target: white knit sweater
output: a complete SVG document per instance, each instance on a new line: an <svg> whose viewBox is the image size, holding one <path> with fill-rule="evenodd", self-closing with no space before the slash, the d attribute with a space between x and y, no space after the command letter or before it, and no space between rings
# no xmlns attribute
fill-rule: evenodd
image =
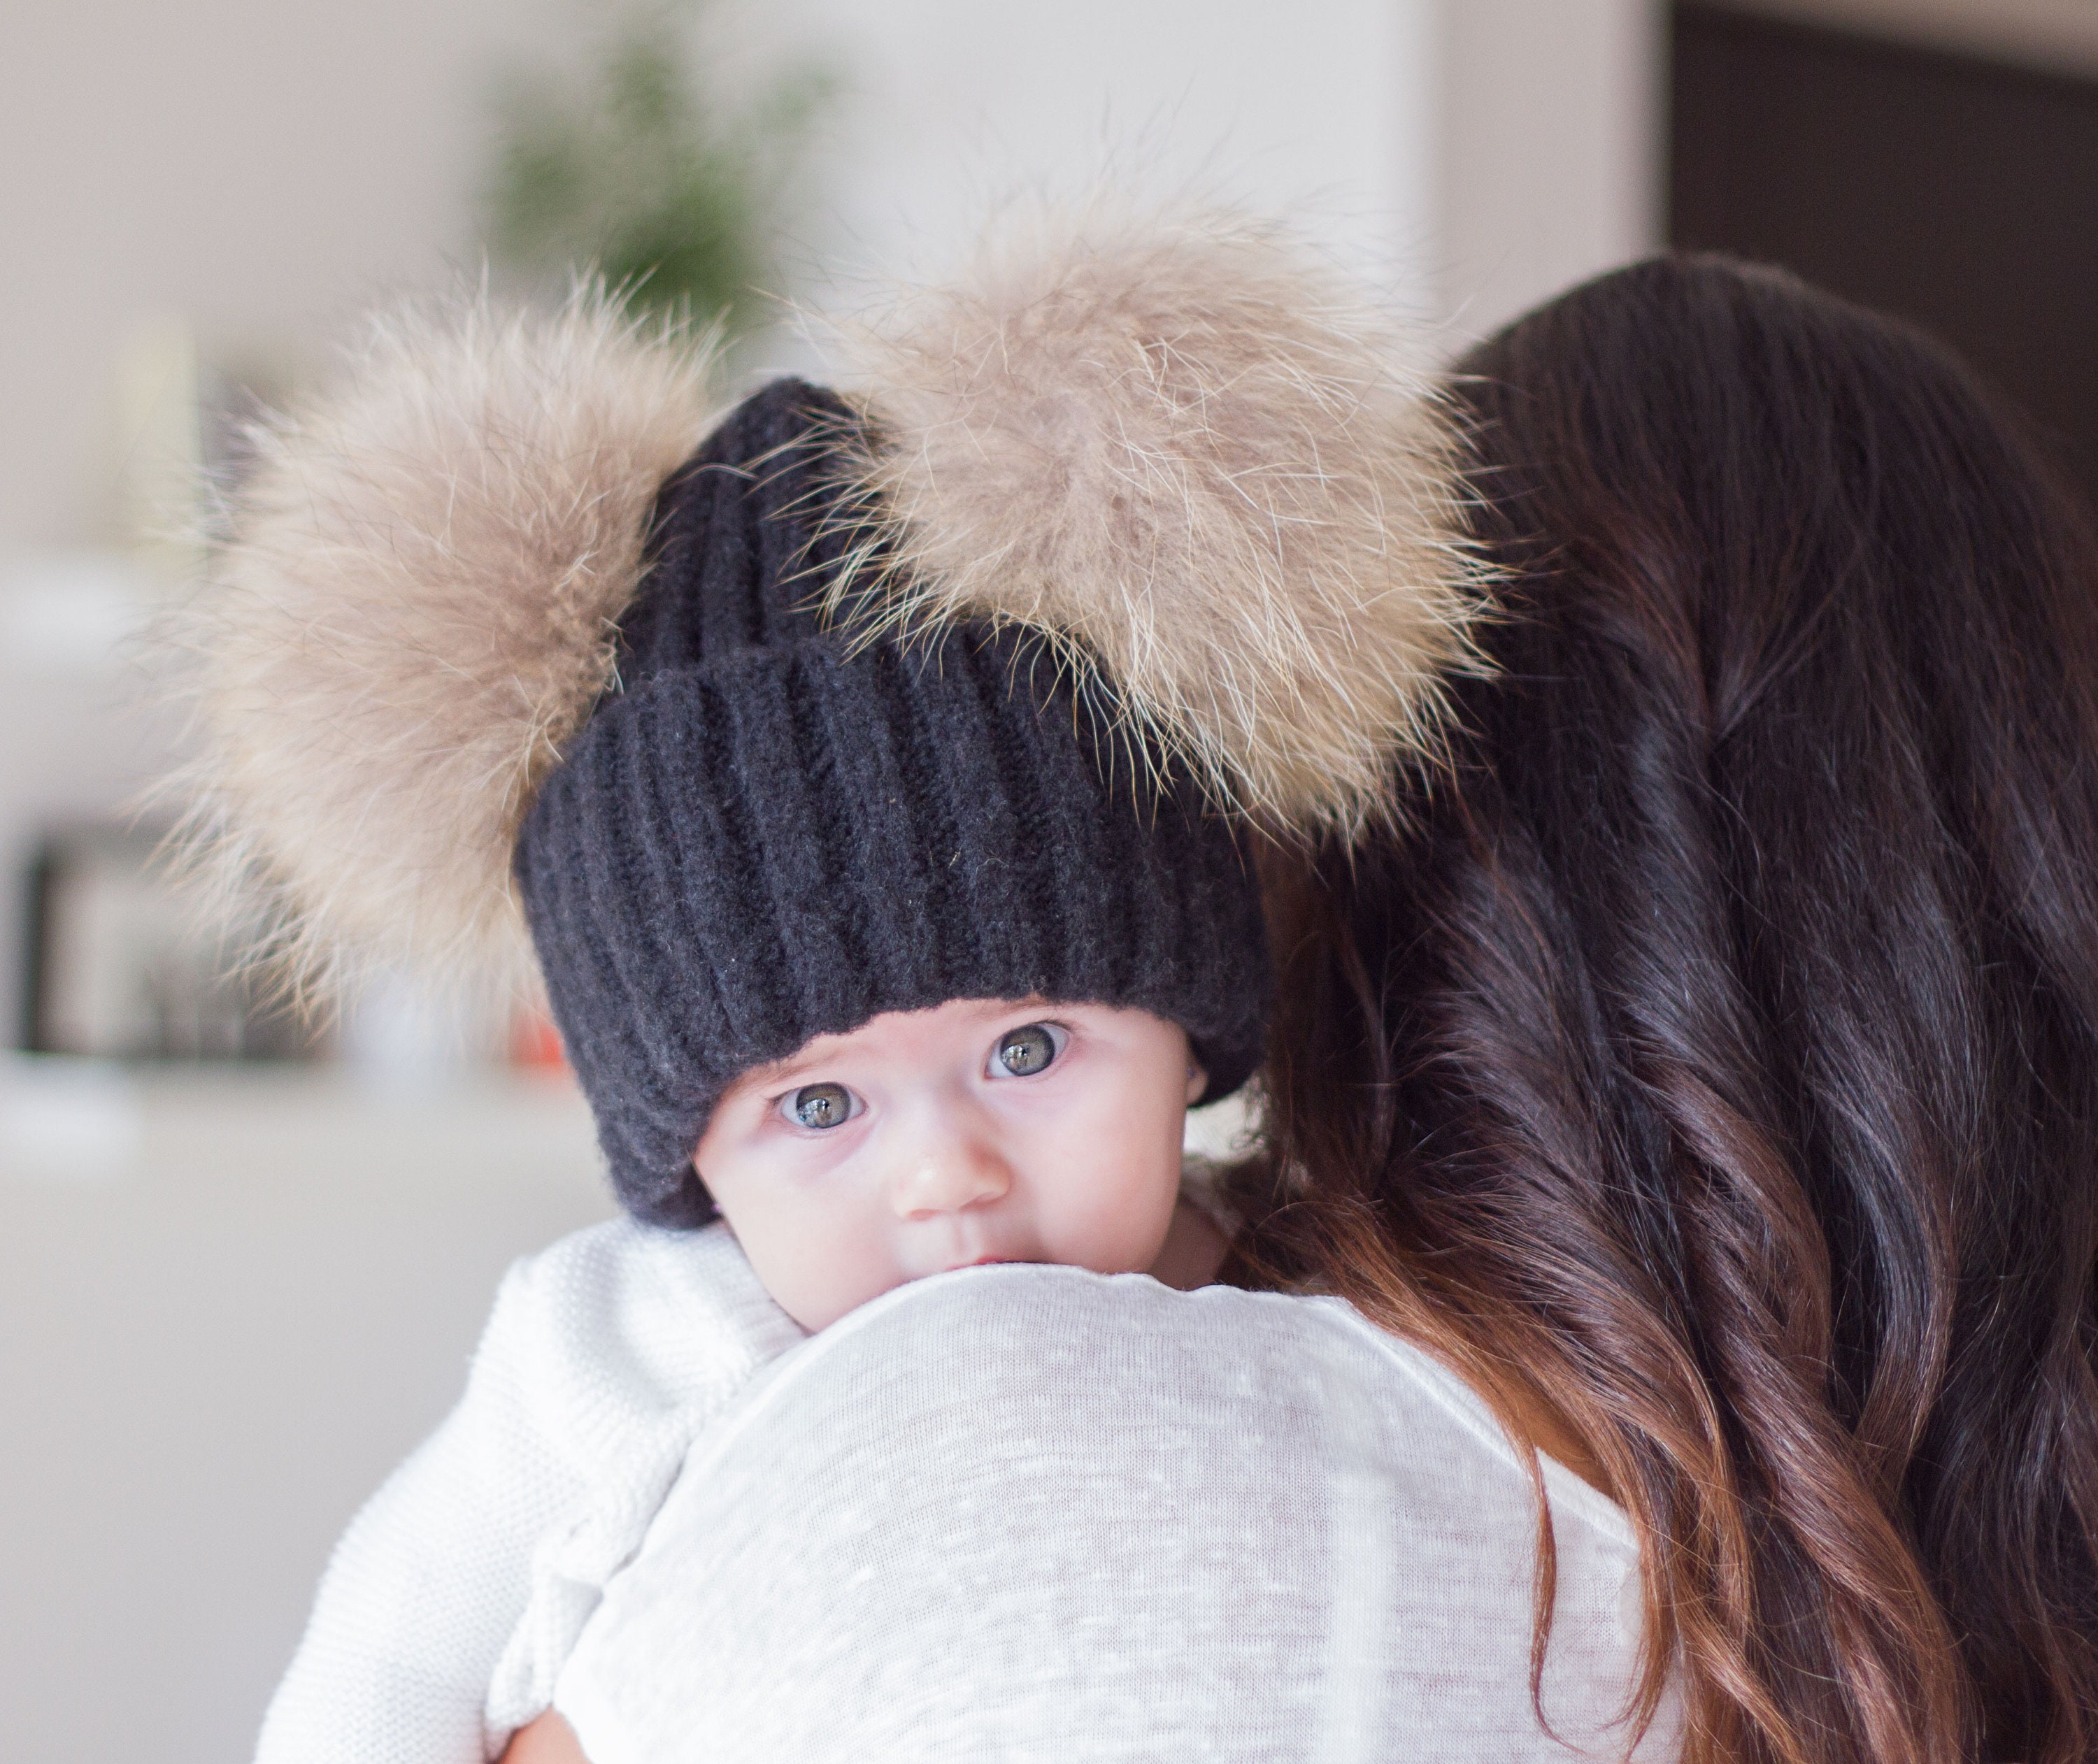
<svg viewBox="0 0 2098 1764"><path fill-rule="evenodd" d="M621 1514L654 1510L683 1459L687 1443L763 1365L806 1336L766 1294L726 1225L678 1233L621 1221L586 1229L512 1266L501 1286L460 1403L363 1507L334 1551L302 1643L267 1713L257 1764L481 1764L551 1700L552 1680L587 1609L564 1589L604 1578L593 1543L625 1531Z"/></svg>

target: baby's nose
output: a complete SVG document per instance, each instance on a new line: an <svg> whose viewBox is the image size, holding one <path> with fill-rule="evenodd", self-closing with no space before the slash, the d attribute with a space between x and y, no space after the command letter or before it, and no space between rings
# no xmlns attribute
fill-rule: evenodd
<svg viewBox="0 0 2098 1764"><path fill-rule="evenodd" d="M911 1220L965 1209L997 1200L1011 1190L1012 1169L997 1147L984 1137L962 1130L929 1135L915 1147L902 1161L893 1190L898 1216Z"/></svg>

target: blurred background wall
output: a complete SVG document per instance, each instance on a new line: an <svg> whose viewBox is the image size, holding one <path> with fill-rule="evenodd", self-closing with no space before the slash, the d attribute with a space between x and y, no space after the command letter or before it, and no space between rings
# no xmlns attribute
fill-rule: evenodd
<svg viewBox="0 0 2098 1764"><path fill-rule="evenodd" d="M357 8L284 7L254 0L85 0L0 15L0 1008L25 1047L0 1068L0 1749L21 1758L223 1760L244 1754L330 1543L358 1500L444 1410L504 1262L608 1210L582 1108L539 1047L465 1030L402 994L309 1045L217 995L128 1016L131 968L172 960L121 808L179 738L166 716L142 715L129 649L195 557L169 520L184 470L229 448L248 393L295 384L370 302L481 273L503 95L529 74L582 78L621 15L604 0L369 0ZM881 270L950 258L985 204L1020 185L1077 190L1100 172L1140 191L1192 184L1282 214L1373 278L1451 349L1564 284L1674 239L1758 251L1894 305L1921 304L1960 241L1916 219L1894 226L1889 276L1815 249L1856 229L1814 222L1858 176L1840 161L1847 89L1906 112L1918 99L1885 69L2041 94L2042 123L1973 103L1906 155L1905 185L1872 186L1874 212L1929 214L1932 190L1997 138L2015 143L1979 177L2028 191L2016 160L2075 139L2098 81L2098 18L2087 0L1798 0L1671 7L1653 0L1077 0L1052 9L988 0L726 0L701 19L709 101L728 111L801 69L822 74L793 166L766 220L767 284L821 305L853 301ZM2019 209L2027 244L1992 242L2012 269L2056 233L2093 235L2091 173L2076 169ZM2088 304L2086 260L2057 252L2040 278L2057 306ZM740 358L748 371L806 358L792 337L760 328ZM2007 375L2034 351L1955 336ZM1974 305L1914 314L1955 329Z"/></svg>
<svg viewBox="0 0 2098 1764"><path fill-rule="evenodd" d="M1904 315L1955 345L2018 406L2063 467L2098 500L2098 349L2089 313L2098 270L2098 9L2079 0L1990 0L1990 4L1918 3L1910 33L1885 29L1901 11L1887 0L1846 0L1819 7L1792 0L1767 12L1688 0L1672 15L1668 236L1678 245L1720 248L1784 265L1851 300Z"/></svg>
<svg viewBox="0 0 2098 1764"><path fill-rule="evenodd" d="M1658 220L1651 158L1657 15L1643 0L1311 0L1288 15L1256 0L1077 0L1052 11L942 0L786 0L716 12L717 39L738 72L813 52L841 77L814 155L811 201L785 226L793 267L941 251L990 195L1032 178L1069 186L1113 148L1118 173L1165 187L1196 176L1277 208L1312 208L1314 231L1362 252L1429 306L1456 307L1486 287L1497 311L1651 241ZM233 363L308 351L369 301L480 262L477 205L487 182L491 99L506 70L574 58L608 8L568 0L380 0L345 11L208 0L169 10L123 0L86 0L68 9L9 9L0 215L11 264L0 301L8 407L0 435L0 546L69 544L103 533L113 436L108 384L126 340L156 317L186 319L204 353Z"/></svg>

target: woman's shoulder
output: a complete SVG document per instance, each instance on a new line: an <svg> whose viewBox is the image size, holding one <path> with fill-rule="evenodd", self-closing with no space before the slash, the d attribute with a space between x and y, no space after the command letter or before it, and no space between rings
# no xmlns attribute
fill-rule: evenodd
<svg viewBox="0 0 2098 1764"><path fill-rule="evenodd" d="M820 1428L834 1438L854 1437L868 1424L920 1471L942 1453L968 1459L981 1446L983 1415L1033 1417L1032 1439L1064 1441L1073 1451L1147 1453L1160 1475L1222 1476L1235 1463L1249 1480L1298 1487L1338 1525L1386 1538L1423 1614L1476 1596L1499 1610L1516 1582L1525 1614L1538 1534L1540 1481L1563 1575L1596 1589L1597 1608L1617 1623L1620 1595L1636 1604L1637 1538L1624 1510L1560 1463L1541 1455L1536 1473L1477 1393L1427 1349L1387 1332L1340 1297L1212 1286L1182 1292L1143 1275L1104 1276L1076 1269L1023 1265L962 1270L884 1294L774 1363L700 1449L735 1455L737 1432L766 1428L769 1406L827 1416ZM944 1426L895 1425L918 1406L954 1419ZM886 1417L867 1407L876 1392L891 1411ZM952 1406L962 1388L972 1393L966 1411Z"/></svg>
<svg viewBox="0 0 2098 1764"><path fill-rule="evenodd" d="M1482 1395L1429 1348L1379 1327L1341 1298L1320 1296L1248 1293L1248 1297L1282 1298L1310 1307L1310 1317L1345 1351L1381 1361L1394 1386L1406 1392L1407 1411L1420 1441L1447 1455L1438 1459L1423 1451L1420 1469L1462 1479L1486 1473L1502 1491L1519 1485L1525 1509L1534 1512L1534 1494L1528 1453L1514 1444ZM1556 1529L1568 1520L1593 1534L1599 1545L1635 1559L1637 1537L1628 1513L1604 1492L1547 1452L1538 1453L1539 1472Z"/></svg>
<svg viewBox="0 0 2098 1764"><path fill-rule="evenodd" d="M1564 1755L1538 1729L1530 1669L1539 1515L1529 1472L1481 1403L1428 1355L1385 1336L1338 1300L1212 1287L1178 1293L1146 1277L1020 1265L968 1270L917 1283L870 1303L776 1362L698 1442L636 1559L614 1580L565 1677L563 1706L580 1725L632 1738L667 1709L794 1756L903 1756L928 1729L879 1739L887 1704L861 1699L871 1635L898 1657L972 1659L971 1695L939 1717L985 1751L1027 1756L1038 1718L1065 1731L1150 1736L1158 1745L1101 1755L1297 1756L1306 1731L1354 1734L1368 1755L1511 1758ZM1639 1634L1631 1533L1603 1497L1547 1467L1558 1564L1543 1705L1556 1730L1622 1753L1611 1727L1635 1677ZM626 1702L638 1659L661 1697L646 1712ZM791 1685L841 1687L819 1709Z"/></svg>

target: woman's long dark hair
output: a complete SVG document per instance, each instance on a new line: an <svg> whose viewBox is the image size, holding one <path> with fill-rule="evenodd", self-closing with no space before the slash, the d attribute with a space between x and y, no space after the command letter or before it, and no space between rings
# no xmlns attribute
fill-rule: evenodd
<svg viewBox="0 0 2098 1764"><path fill-rule="evenodd" d="M1476 442L1478 542L1507 577L1486 676L1460 685L1456 785L1420 794L1403 829L1277 864L1274 906L1284 990L1271 1085L1270 1148L1283 1196L1262 1253L1345 1291L1398 1326L1437 1336L1487 1388L1540 1393L1587 1444L1642 1529L1655 1650L1648 1693L1673 1669L1688 1702L1694 1757L1793 1761L2089 1760L2098 1753L2098 558L2072 505L1957 361L1916 334L1768 271L1698 258L1656 261L1601 279L1517 322L1465 362L1455 393Z"/></svg>

